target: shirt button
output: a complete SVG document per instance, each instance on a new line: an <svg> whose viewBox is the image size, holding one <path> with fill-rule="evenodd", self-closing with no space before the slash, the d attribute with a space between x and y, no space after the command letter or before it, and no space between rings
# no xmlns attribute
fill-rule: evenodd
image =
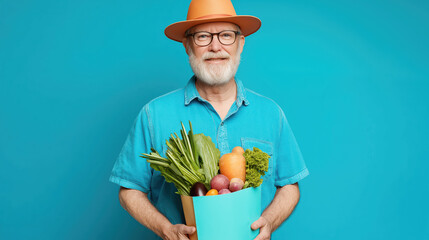
<svg viewBox="0 0 429 240"><path fill-rule="evenodd" d="M221 125L222 127L224 124L224 122L222 122Z"/></svg>

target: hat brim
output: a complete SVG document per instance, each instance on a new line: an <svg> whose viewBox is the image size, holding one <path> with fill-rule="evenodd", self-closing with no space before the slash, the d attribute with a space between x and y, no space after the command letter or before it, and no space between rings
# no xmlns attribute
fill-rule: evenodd
<svg viewBox="0 0 429 240"><path fill-rule="evenodd" d="M241 33L245 36L252 34L260 28L261 24L261 20L257 17L245 15L240 15L238 16L221 17L202 19L190 20L178 22L172 24L166 27L165 32L164 30L166 36L171 39L180 42L182 42L185 35L186 30L194 26L205 23L214 22L228 22L236 24L240 27Z"/></svg>

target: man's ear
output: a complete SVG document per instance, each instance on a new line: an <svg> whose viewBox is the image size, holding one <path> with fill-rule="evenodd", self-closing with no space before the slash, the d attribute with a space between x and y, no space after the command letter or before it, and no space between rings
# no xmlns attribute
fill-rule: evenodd
<svg viewBox="0 0 429 240"><path fill-rule="evenodd" d="M240 40L240 45L239 43L240 50L240 54L243 50L244 45L245 43L245 37L242 35L239 36Z"/></svg>
<svg viewBox="0 0 429 240"><path fill-rule="evenodd" d="M183 38L182 43L184 47L187 54L189 55L189 51L187 41L189 40L187 38Z"/></svg>

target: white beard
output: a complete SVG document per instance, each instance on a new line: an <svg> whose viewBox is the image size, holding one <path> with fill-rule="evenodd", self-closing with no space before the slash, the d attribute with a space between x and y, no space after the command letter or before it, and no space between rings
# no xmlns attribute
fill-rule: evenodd
<svg viewBox="0 0 429 240"><path fill-rule="evenodd" d="M238 67L240 63L240 52L237 53L236 57L231 57L228 53L223 50L217 53L209 52L204 53L200 59L196 58L191 48L189 46L189 61L192 69L198 80L200 80L205 83L212 86L217 85L221 85L225 84L231 80L235 75L237 71ZM228 59L225 63L221 64L211 64L204 61L210 58L226 58Z"/></svg>

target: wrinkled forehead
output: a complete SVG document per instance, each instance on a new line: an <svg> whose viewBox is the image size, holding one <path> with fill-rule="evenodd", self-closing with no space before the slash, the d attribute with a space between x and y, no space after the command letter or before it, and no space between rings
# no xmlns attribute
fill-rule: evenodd
<svg viewBox="0 0 429 240"><path fill-rule="evenodd" d="M239 26L233 23L225 22L214 22L210 23L205 23L194 26L186 31L189 33L192 32L205 31L209 32L213 32L213 33L222 31L227 30L233 30L238 31L240 30Z"/></svg>

